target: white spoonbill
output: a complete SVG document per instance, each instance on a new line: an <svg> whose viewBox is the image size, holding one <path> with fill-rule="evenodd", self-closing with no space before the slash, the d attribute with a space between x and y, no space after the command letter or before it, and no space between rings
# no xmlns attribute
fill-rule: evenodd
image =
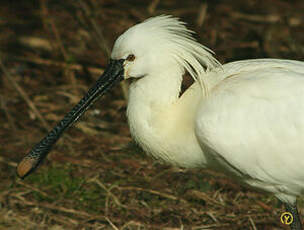
<svg viewBox="0 0 304 230"><path fill-rule="evenodd" d="M302 229L296 206L296 198L304 192L304 62L287 60L269 59L259 59L234 62L222 65L213 57L212 51L195 41L184 23L173 17L164 15L149 19L130 28L116 40L108 67L96 83L76 106L23 158L17 169L18 175L23 178L33 171L47 155L53 145L67 128L81 116L97 97L102 95L122 79L132 79L129 89L129 97L127 113L131 133L136 142L148 153L159 159L183 167L207 167L225 172L243 183L272 193L285 204L287 210L293 214L294 221L291 225L291 230ZM195 81L180 97L182 80L185 71L188 71Z"/></svg>

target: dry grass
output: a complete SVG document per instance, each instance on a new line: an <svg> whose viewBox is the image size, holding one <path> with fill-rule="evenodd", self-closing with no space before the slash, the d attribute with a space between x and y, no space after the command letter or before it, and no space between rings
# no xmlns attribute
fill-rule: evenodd
<svg viewBox="0 0 304 230"><path fill-rule="evenodd" d="M304 3L300 0L291 2L282 0L246 1L233 1L233 5L216 1L202 3L196 0L184 1L165 0L161 1L89 1L40 1L0 2L0 23L2 30L0 37L1 56L0 101L0 177L2 182L0 186L0 229L49 229L53 230L70 229L180 229L288 229L278 221L283 207L271 195L258 193L234 183L222 175L206 170L182 170L163 165L146 156L131 140L124 113L126 105L121 89L117 88L95 105L75 127L70 129L64 139L57 144L49 158L36 173L23 181L16 178L15 171L16 162L46 133L45 127L54 125L80 98L101 72L107 61L108 49L119 34L133 24L150 16L164 13L176 15L188 22L190 27L197 32L199 41L216 51L218 59L223 62L247 58L273 57L303 60L304 47L303 20Z"/></svg>

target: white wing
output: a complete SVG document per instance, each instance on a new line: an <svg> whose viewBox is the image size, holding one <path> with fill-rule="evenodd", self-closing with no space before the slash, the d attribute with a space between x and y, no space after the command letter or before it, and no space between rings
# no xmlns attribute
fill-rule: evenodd
<svg viewBox="0 0 304 230"><path fill-rule="evenodd" d="M241 175L241 179L253 186L273 192L282 199L289 199L280 197L282 194L298 195L304 187L304 63L295 61L265 60L264 59L231 63L223 66L225 78L212 89L209 96L201 101L196 120L196 134L201 145L208 150L206 154L212 159L216 158L232 173Z"/></svg>

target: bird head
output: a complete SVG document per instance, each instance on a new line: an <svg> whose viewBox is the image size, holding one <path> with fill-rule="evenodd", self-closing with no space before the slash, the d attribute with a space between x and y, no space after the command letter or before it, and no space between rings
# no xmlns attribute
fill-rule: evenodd
<svg viewBox="0 0 304 230"><path fill-rule="evenodd" d="M156 17L150 18L130 28L121 35L116 41L112 50L111 59L116 60L124 60L123 64L124 72L124 79L135 78L142 78L152 73L157 72L171 68L180 68L188 71L196 81L201 73L214 67L219 64L216 59L212 56L212 51L195 41L192 35L193 32L185 27L185 23L171 16L162 15Z"/></svg>

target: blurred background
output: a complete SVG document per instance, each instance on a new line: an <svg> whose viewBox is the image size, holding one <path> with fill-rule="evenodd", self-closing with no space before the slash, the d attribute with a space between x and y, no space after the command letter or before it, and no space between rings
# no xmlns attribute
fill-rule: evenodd
<svg viewBox="0 0 304 230"><path fill-rule="evenodd" d="M195 32L198 41L215 51L218 59L222 63L241 59L270 57L303 60L304 48L304 2L300 0L262 0L208 1L190 0L186 1L170 0L66 0L39 0L15 1L1 0L0 5L0 187L0 229L49 229L53 230L70 229L194 229L289 229L280 222L280 215L284 209L281 204L271 195L259 193L235 183L224 176L207 170L183 170L159 163L144 154L131 139L125 117L126 101L122 88L118 87L95 104L76 125L71 128L57 144L48 158L34 174L23 180L17 178L15 172L16 164L30 148L44 136L82 96L102 72L108 60L109 53L116 38L129 27L151 16L169 14L179 17ZM304 213L302 200L299 201L300 213Z"/></svg>

